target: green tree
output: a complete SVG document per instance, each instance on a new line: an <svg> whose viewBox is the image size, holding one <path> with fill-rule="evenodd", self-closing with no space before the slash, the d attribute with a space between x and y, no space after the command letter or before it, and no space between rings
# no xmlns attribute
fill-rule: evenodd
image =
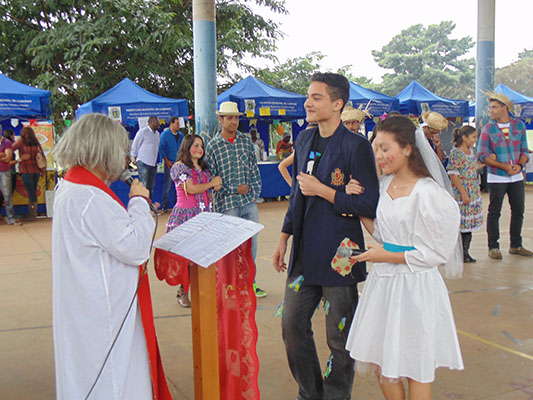
<svg viewBox="0 0 533 400"><path fill-rule="evenodd" d="M304 56L288 60L280 64L277 63L271 68L256 69L252 71L254 76L271 85L281 89L301 94L306 94L310 83L310 79L313 74L321 70L320 62L325 56L320 52L312 52Z"/></svg>
<svg viewBox="0 0 533 400"><path fill-rule="evenodd" d="M162 96L193 99L192 1L188 0L62 0L53 1L0 0L0 71L14 79L53 91L55 126L62 126L62 118L71 118L78 105L91 99L127 77L146 89ZM245 56L273 58L276 41L282 34L274 21L253 12L247 3L253 3L278 13L286 13L284 0L217 0L217 66L220 77L231 77L230 71L235 64L245 70L253 68L242 61Z"/></svg>
<svg viewBox="0 0 533 400"><path fill-rule="evenodd" d="M525 50L519 54L519 60L505 67L497 69L495 75L495 84L501 83L519 92L528 96L533 96L533 50Z"/></svg>
<svg viewBox="0 0 533 400"><path fill-rule="evenodd" d="M372 55L380 67L394 71L383 76L383 82L379 85L378 89L387 94L393 96L397 94L414 79L429 90L439 95L451 98L465 98L472 97L474 92L475 62L473 58L465 58L466 53L474 46L471 36L459 39L451 39L450 36L455 27L454 23L450 21L444 21L439 24L430 25L426 28L420 24L409 27L396 36L379 51L372 51Z"/></svg>

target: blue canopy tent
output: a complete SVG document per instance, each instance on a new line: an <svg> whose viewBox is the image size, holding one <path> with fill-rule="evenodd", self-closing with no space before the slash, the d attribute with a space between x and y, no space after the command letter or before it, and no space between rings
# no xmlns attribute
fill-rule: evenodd
<svg viewBox="0 0 533 400"><path fill-rule="evenodd" d="M414 79L408 86L399 93L396 97L399 101L401 114L419 116L423 111L423 105L427 104L429 110L438 112L446 117L460 117L467 118L469 115L468 100L458 100L450 99L438 96L426 89Z"/></svg>
<svg viewBox="0 0 533 400"><path fill-rule="evenodd" d="M368 110L375 118L391 111L399 111L400 107L398 99L386 95L363 87L353 82L349 82L350 86L349 100L354 108L358 108L362 105L364 109L368 104ZM365 128L366 132L370 132L373 128L375 124L374 119L365 119Z"/></svg>
<svg viewBox="0 0 533 400"><path fill-rule="evenodd" d="M128 78L124 78L121 82L102 94L90 101L80 106L75 112L76 118L89 113L102 113L120 119L122 124L128 126L136 126L138 123L138 119L155 115L162 119L168 120L172 116L188 117L188 102L184 99L173 99L160 96L152 93L142 88Z"/></svg>
<svg viewBox="0 0 533 400"><path fill-rule="evenodd" d="M307 98L303 95L297 94L271 86L252 76L249 76L217 96L218 105L226 100L236 102L239 110L245 114L241 119L241 130L248 131L253 120L261 138L264 142L268 151L269 139L269 126L274 120L283 121L292 121L292 135L294 141L299 132L306 128L304 103ZM260 168L263 184L262 197L275 197L289 195L290 189L277 170L277 163L273 164L262 163Z"/></svg>
<svg viewBox="0 0 533 400"><path fill-rule="evenodd" d="M0 73L0 118L2 121L2 130L7 129L12 129L17 133L22 128L22 124L19 124L15 127L11 125L11 118L15 118L24 120L35 119L48 119L51 114L51 92L46 90L38 89L21 83L11 79Z"/></svg>

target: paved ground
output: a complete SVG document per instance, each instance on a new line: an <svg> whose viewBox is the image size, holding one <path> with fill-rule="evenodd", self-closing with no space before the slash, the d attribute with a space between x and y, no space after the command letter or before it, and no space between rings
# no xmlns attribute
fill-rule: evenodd
<svg viewBox="0 0 533 400"><path fill-rule="evenodd" d="M533 259L507 255L509 210L505 203L502 218L502 248L505 256L501 262L488 259L485 231L475 232L471 253L479 262L466 266L462 280L447 282L449 288L466 369L462 372L439 369L433 389L433 399L533 400ZM54 399L54 372L51 315L51 221L44 218L20 227L0 226L0 398L13 400L24 399ZM295 399L297 390L289 372L281 339L280 320L273 315L282 298L285 278L273 270L270 260L288 202L269 202L260 205L260 218L266 229L261 232L258 260L258 284L269 293L268 297L259 300L256 318L260 336L257 349L261 367L259 382L262 398L267 400ZM164 364L173 395L176 400L193 399L192 346L190 312L178 306L175 299L175 289L157 280L152 269L150 273L156 326ZM356 377L353 393L353 399L381 399L379 388L374 379ZM525 247L533 249L533 186L526 189L526 217L523 231ZM328 356L324 331L324 315L321 309L316 314L314 321L315 336L324 367ZM166 216L161 216L158 235L163 235ZM488 201L484 194L485 210Z"/></svg>

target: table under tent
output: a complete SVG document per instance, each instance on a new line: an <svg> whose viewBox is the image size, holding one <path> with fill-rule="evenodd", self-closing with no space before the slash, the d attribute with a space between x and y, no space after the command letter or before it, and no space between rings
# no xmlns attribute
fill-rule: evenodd
<svg viewBox="0 0 533 400"><path fill-rule="evenodd" d="M307 124L305 120L306 114L304 107L305 96L273 87L252 76L249 76L217 96L218 105L225 101L232 101L237 103L239 111L244 112L240 122L239 131L248 132L251 127L255 126L268 152L271 140L270 127L273 125L278 127L279 139L283 133L279 126L283 126L283 123L290 123L290 127L293 141L297 138L298 133L306 128ZM262 181L261 198L267 198L285 196L290 195L290 188L283 179L278 170L278 162L273 154L269 154L268 161L260 161L259 165Z"/></svg>
<svg viewBox="0 0 533 400"><path fill-rule="evenodd" d="M124 79L102 94L82 105L76 111L76 118L89 113L101 113L107 115L111 118L121 122L128 132L132 141L139 128L139 122L144 121L153 114L168 124L170 117L177 116L187 119L189 114L188 109L188 101L184 99L173 99L157 95L146 90L138 85L128 78ZM119 197L125 205L129 202L129 188L122 182L118 181L111 184L111 188ZM162 168L158 168L153 195L153 201L161 201L164 177ZM175 191L171 190L169 201L170 207L176 202Z"/></svg>
<svg viewBox="0 0 533 400"><path fill-rule="evenodd" d="M47 172L45 176L40 178L37 189L38 199L38 212L44 212L46 208L46 201L47 197L51 200L52 194L45 192L55 186L55 172L52 154L53 144L53 126L49 119L52 111L51 92L23 84L0 73L0 121L2 132L7 129L11 129L18 137L23 126L28 125L33 128L47 158ZM28 207L28 195L18 175L13 192L13 202L15 206L15 214L27 213ZM51 203L49 212L51 213Z"/></svg>

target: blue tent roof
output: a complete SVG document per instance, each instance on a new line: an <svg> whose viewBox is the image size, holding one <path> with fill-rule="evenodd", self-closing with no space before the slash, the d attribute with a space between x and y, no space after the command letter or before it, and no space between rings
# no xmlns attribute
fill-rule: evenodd
<svg viewBox="0 0 533 400"><path fill-rule="evenodd" d="M350 86L349 101L352 102L353 107L357 108L362 104L364 109L371 99L371 102L368 109L373 116L378 116L391 111L399 111L400 107L398 99L386 95L363 87L353 82L349 82Z"/></svg>
<svg viewBox="0 0 533 400"><path fill-rule="evenodd" d="M415 80L413 80L409 85L396 96L400 103L400 112L403 114L407 114L420 115L422 112L422 104L427 104L430 110L438 112L447 117L468 117L469 113L468 106L468 101L464 100L454 100L438 96L426 89Z"/></svg>
<svg viewBox="0 0 533 400"><path fill-rule="evenodd" d="M512 101L514 105L520 105L520 118L525 119L533 117L533 98L520 93L516 91L501 83L495 87L494 91L498 93L504 94ZM475 116L475 102L470 104L469 111L470 116Z"/></svg>
<svg viewBox="0 0 533 400"><path fill-rule="evenodd" d="M188 104L187 100L166 98L152 93L142 88L128 78L124 78L121 82L102 94L90 101L80 106L76 112L76 117L78 118L85 114L92 113L102 113L108 115L112 112L119 113L118 109L110 110L109 107L120 107L121 123L132 125L136 124L139 118L155 115L161 119L167 120L172 116L188 116Z"/></svg>
<svg viewBox="0 0 533 400"><path fill-rule="evenodd" d="M39 117L48 117L51 113L50 91L35 88L21 83L11 79L0 73L0 116L16 116Z"/></svg>
<svg viewBox="0 0 533 400"><path fill-rule="evenodd" d="M216 97L218 105L225 101L232 101L237 103L239 110L249 117L260 118L291 119L300 118L305 118L306 114L304 107L305 96L294 93L273 87L252 76L249 76Z"/></svg>

